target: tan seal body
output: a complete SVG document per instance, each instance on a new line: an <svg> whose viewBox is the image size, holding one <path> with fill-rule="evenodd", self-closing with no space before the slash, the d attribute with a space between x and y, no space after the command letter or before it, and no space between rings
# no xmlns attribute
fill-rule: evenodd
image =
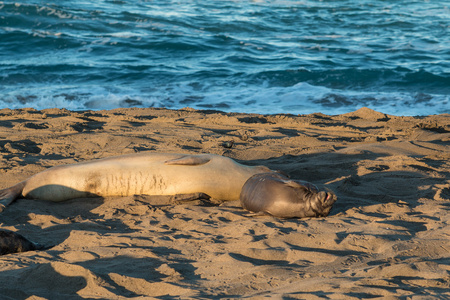
<svg viewBox="0 0 450 300"><path fill-rule="evenodd" d="M52 201L61 201L76 198L95 196L107 197L112 196L126 196L138 194L157 195L168 195L196 193L200 192L221 200L238 200L242 186L251 175L271 171L265 166L245 166L236 162L229 158L218 155L206 154L195 155L173 154L161 154L148 152L114 157L68 165L53 167L41 172L10 188L0 191L0 211L15 199L21 196L28 198Z"/></svg>
<svg viewBox="0 0 450 300"><path fill-rule="evenodd" d="M328 215L336 199L335 194L330 191L320 191L314 184L304 181L296 180L292 180L287 177L275 172L252 175L244 185L241 192L240 197L241 204L243 208L256 213L263 214L269 214L276 217L287 218L318 217L324 217Z"/></svg>

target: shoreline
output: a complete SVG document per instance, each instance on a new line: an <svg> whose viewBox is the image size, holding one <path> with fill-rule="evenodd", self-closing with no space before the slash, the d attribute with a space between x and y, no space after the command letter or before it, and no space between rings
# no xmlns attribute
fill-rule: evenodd
<svg viewBox="0 0 450 300"><path fill-rule="evenodd" d="M56 246L47 250L0 256L0 294L18 298L52 299L75 294L82 298L166 297L205 298L267 296L288 296L293 299L322 297L354 299L376 297L450 296L449 238L450 224L450 114L423 116L392 116L366 108L340 115L311 114L305 115L264 115L189 109L171 110L160 108L123 108L97 111L71 111L63 109L0 109L0 188L6 188L49 167L111 156L147 151L220 154L249 165L262 165L285 172L292 177L328 187L339 197L327 218L283 220L271 217L248 218L237 201L207 207L199 203L161 206L153 204L154 197L144 195L106 199L80 199L59 203L18 200L0 214L0 228L15 231L40 244Z"/></svg>

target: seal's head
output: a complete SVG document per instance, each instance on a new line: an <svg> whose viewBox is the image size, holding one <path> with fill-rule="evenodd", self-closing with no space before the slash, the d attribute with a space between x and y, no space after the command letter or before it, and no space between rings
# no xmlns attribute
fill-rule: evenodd
<svg viewBox="0 0 450 300"><path fill-rule="evenodd" d="M327 216L337 198L333 192L329 191L321 191L313 184L305 181L297 180L292 180L281 174L273 172L269 173L256 174L248 179L241 190L240 199L243 208L253 212L260 212L283 218L322 217Z"/></svg>

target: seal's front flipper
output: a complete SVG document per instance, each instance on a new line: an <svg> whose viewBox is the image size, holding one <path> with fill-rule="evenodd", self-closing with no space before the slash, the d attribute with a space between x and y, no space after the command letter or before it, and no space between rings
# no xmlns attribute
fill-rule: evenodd
<svg viewBox="0 0 450 300"><path fill-rule="evenodd" d="M21 196L23 189L25 185L25 182L21 182L11 187L6 189L0 190L0 212L1 212L16 199L20 196Z"/></svg>
<svg viewBox="0 0 450 300"><path fill-rule="evenodd" d="M171 202L178 204L188 202L199 200L204 200L209 201L211 197L208 195L204 193L198 192L200 193L181 194L177 194L172 196L171 198Z"/></svg>
<svg viewBox="0 0 450 300"><path fill-rule="evenodd" d="M189 203L194 205L211 206L219 206L224 202L221 200L215 199L204 193L198 192L197 193L183 194L177 194L172 196L171 195L170 202L174 204L178 204Z"/></svg>
<svg viewBox="0 0 450 300"><path fill-rule="evenodd" d="M186 165L191 166L200 165L208 163L211 159L209 156L205 155L187 155L182 157L166 161L165 164L168 165Z"/></svg>

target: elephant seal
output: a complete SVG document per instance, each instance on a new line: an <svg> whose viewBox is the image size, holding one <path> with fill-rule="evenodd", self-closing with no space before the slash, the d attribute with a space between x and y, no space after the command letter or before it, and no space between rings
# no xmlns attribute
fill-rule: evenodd
<svg viewBox="0 0 450 300"><path fill-rule="evenodd" d="M11 231L5 230L0 230L0 255L4 255L13 253L30 251L37 250L42 250L46 248L46 247L30 241L21 235L17 233Z"/></svg>
<svg viewBox="0 0 450 300"><path fill-rule="evenodd" d="M260 214L269 214L276 217L285 218L320 217L324 217L328 215L333 205L337 198L334 193L321 191L313 184L305 181L296 180L292 180L281 174L272 172L253 175L247 180L242 189L240 196L240 201L243 208L250 211Z"/></svg>
<svg viewBox="0 0 450 300"><path fill-rule="evenodd" d="M215 199L226 200L238 200L243 184L254 174L270 172L266 166L245 166L223 156L210 154L189 155L181 154L162 154L150 152L141 153L107 158L67 165L52 167L29 178L9 188L0 191L0 212L17 198L21 197L59 202L70 199L90 197L127 196L139 194L154 195L167 195L204 193Z"/></svg>

